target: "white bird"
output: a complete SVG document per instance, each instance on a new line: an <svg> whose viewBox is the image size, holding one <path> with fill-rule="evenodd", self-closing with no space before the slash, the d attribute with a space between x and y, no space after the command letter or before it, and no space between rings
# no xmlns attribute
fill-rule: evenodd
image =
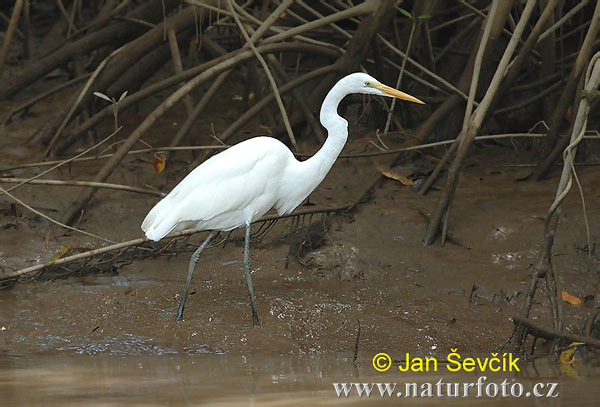
<svg viewBox="0 0 600 407"><path fill-rule="evenodd" d="M385 85L365 73L353 73L339 80L327 94L320 110L320 121L327 130L328 138L317 153L305 161L298 161L290 150L280 141L270 137L256 137L242 142L212 157L197 167L182 180L172 191L153 207L144 220L141 227L148 239L158 241L172 232L190 228L212 231L190 259L186 284L180 302L177 319L182 319L186 299L194 268L201 252L215 235L217 231L226 231L245 226L245 239L243 268L248 288L254 324L260 324L256 310L249 255L250 224L273 208L281 215L291 213L319 185L331 168L346 142L348 134L348 122L337 114L338 105L347 94L358 93L393 97L416 103L424 103L407 94Z"/></svg>

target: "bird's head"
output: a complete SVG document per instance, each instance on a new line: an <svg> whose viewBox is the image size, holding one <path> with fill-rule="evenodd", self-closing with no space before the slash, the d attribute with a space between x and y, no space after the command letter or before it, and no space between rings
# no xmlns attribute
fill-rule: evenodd
<svg viewBox="0 0 600 407"><path fill-rule="evenodd" d="M371 76L362 72L358 72L349 75L341 79L350 91L349 93L357 93L370 94L374 95L392 97L419 104L425 104L422 101L408 94L385 85L381 83Z"/></svg>

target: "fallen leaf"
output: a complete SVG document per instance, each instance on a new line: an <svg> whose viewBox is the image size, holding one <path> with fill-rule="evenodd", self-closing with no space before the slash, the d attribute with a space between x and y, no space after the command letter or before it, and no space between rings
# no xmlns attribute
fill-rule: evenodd
<svg viewBox="0 0 600 407"><path fill-rule="evenodd" d="M562 291L561 296L562 294L562 300L567 303L574 305L578 305L582 304L582 300L579 298L575 296L570 294L566 291Z"/></svg>
<svg viewBox="0 0 600 407"><path fill-rule="evenodd" d="M574 342L570 344L568 348L561 352L558 362L563 364L567 363L572 365L575 361L574 355L576 351L579 346L585 345L584 343L578 342Z"/></svg>
<svg viewBox="0 0 600 407"><path fill-rule="evenodd" d="M70 249L74 247L74 244L68 244L65 246L57 252L49 259L48 263L54 262L66 254Z"/></svg>
<svg viewBox="0 0 600 407"><path fill-rule="evenodd" d="M391 169L378 167L378 169L382 175L386 176L387 177L398 181L404 185L407 186L412 186L414 182L410 180L401 174L392 170Z"/></svg>
<svg viewBox="0 0 600 407"><path fill-rule="evenodd" d="M165 155L161 153L159 153L154 155L154 159L152 162L152 166L153 170L157 173L161 173L164 169L165 167Z"/></svg>

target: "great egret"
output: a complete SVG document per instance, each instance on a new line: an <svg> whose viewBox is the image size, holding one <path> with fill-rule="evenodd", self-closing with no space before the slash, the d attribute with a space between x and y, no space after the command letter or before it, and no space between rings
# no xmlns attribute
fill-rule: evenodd
<svg viewBox="0 0 600 407"><path fill-rule="evenodd" d="M282 142L270 137L256 137L237 144L205 161L184 178L171 192L153 207L142 223L142 229L150 240L158 241L173 231L193 228L212 231L191 257L186 281L178 310L177 320L181 320L194 268L202 251L218 231L227 231L246 225L243 269L248 288L254 324L260 324L255 304L255 298L251 276L249 249L251 223L274 207L279 215L291 213L322 181L331 168L346 142L348 134L348 122L336 113L339 103L348 94L359 93L393 97L416 103L424 103L407 94L385 85L365 73L353 73L339 80L327 94L320 110L320 121L328 132L328 137L319 151L309 159L300 162Z"/></svg>

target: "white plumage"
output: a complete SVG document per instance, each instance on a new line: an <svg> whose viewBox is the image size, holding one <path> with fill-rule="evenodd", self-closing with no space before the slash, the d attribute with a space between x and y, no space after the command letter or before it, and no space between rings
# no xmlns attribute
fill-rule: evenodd
<svg viewBox="0 0 600 407"><path fill-rule="evenodd" d="M321 122L328 132L328 137L322 148L308 160L299 162L284 144L272 137L256 137L240 143L212 157L197 167L149 212L142 224L142 229L148 238L157 241L172 232L189 228L201 230L229 230L246 225L245 271L250 293L253 315L258 323L249 271L249 236L250 224L273 208L281 215L292 211L319 185L331 168L347 139L347 121L337 114L338 103L349 93L361 93L395 97L418 103L423 103L411 96L381 84L371 76L363 73L355 73L342 78L330 91L323 102L320 114ZM185 295L197 257L212 235L206 241L193 256L188 274L188 281L184 293ZM183 312L184 294L180 307L179 319Z"/></svg>
<svg viewBox="0 0 600 407"><path fill-rule="evenodd" d="M238 144L209 159L190 173L164 198L150 211L141 226L148 238L157 241L173 231L194 227L200 230L230 230L241 226L261 216L277 204L280 194L280 186L287 177L285 171L296 160L284 144L275 139L267 137L256 137Z"/></svg>

